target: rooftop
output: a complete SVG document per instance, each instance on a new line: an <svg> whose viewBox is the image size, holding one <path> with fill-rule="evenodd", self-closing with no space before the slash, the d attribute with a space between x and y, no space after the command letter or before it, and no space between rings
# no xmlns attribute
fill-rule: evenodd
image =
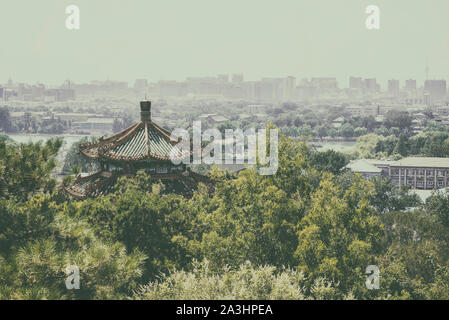
<svg viewBox="0 0 449 320"><path fill-rule="evenodd" d="M366 159L360 159L358 160L354 160L349 163L346 167L347 168L354 172L363 173L381 173L382 171L383 170L377 167Z"/></svg>
<svg viewBox="0 0 449 320"><path fill-rule="evenodd" d="M182 152L176 145L181 140L171 140L171 133L157 125L151 119L151 104L149 101L141 102L141 121L110 137L106 138L102 137L97 142L80 145L80 152L88 158L96 159L100 158L112 160L138 161L145 160L171 160L174 158L182 156Z"/></svg>
<svg viewBox="0 0 449 320"><path fill-rule="evenodd" d="M408 157L391 163L391 166L396 167L432 167L445 168L449 168L449 158L427 157Z"/></svg>

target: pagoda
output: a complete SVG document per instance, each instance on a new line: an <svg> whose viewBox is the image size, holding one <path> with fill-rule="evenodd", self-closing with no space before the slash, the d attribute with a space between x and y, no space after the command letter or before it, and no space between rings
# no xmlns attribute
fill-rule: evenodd
<svg viewBox="0 0 449 320"><path fill-rule="evenodd" d="M140 105L141 111L141 121L112 136L106 138L102 137L95 142L80 145L79 150L82 155L90 159L98 160L100 167L100 171L84 176L78 175L74 181L64 189L68 194L78 199L83 199L97 197L109 193L120 176L133 177L139 170L143 170L155 180L163 182L165 186L164 193L176 193L191 196L198 186L198 182L203 182L211 189L211 180L207 177L193 172L182 163L176 165L172 161L173 157L181 157L181 150L176 146L181 139L172 141L170 132L154 123L151 119L151 101L142 101Z"/></svg>

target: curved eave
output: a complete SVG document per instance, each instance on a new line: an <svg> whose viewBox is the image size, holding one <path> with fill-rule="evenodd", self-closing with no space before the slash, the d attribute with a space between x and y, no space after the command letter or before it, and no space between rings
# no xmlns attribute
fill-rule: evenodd
<svg viewBox="0 0 449 320"><path fill-rule="evenodd" d="M93 154L89 153L86 149L80 149L80 152L86 157L92 159L98 159L101 157L97 154Z"/></svg>
<svg viewBox="0 0 449 320"><path fill-rule="evenodd" d="M64 191L73 197L79 199L79 200L83 200L87 198L88 197L84 194L77 192L73 190L68 187L66 187L65 186Z"/></svg>

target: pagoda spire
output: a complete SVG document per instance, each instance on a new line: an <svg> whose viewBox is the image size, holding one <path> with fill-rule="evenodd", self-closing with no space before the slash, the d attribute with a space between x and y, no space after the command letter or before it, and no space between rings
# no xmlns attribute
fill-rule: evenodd
<svg viewBox="0 0 449 320"><path fill-rule="evenodd" d="M147 100L140 102L141 114L141 121L144 122L151 122L151 101Z"/></svg>

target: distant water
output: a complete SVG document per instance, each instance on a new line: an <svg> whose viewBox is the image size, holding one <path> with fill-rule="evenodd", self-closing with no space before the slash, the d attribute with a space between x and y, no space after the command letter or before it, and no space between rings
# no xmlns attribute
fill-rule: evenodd
<svg viewBox="0 0 449 320"><path fill-rule="evenodd" d="M8 134L8 137L15 141L15 142L22 143L28 143L30 142L35 143L40 141L44 142L51 138L59 137L63 138L64 144L63 148L65 149L69 149L73 144L73 143L77 142L88 135L70 135L64 134L60 135L44 134Z"/></svg>
<svg viewBox="0 0 449 320"><path fill-rule="evenodd" d="M323 151L332 150L340 152L348 152L353 150L357 142L353 141L349 141L351 142L314 142L313 144L317 147L319 151Z"/></svg>
<svg viewBox="0 0 449 320"><path fill-rule="evenodd" d="M40 141L44 142L52 138L58 137L63 138L63 144L56 158L58 163L58 164L54 171L54 176L59 180L63 179L59 175L62 169L64 162L65 156L72 146L72 145L88 135L70 135L64 134L60 135L44 134L8 134L9 138L18 143L28 143L30 142L35 143Z"/></svg>

